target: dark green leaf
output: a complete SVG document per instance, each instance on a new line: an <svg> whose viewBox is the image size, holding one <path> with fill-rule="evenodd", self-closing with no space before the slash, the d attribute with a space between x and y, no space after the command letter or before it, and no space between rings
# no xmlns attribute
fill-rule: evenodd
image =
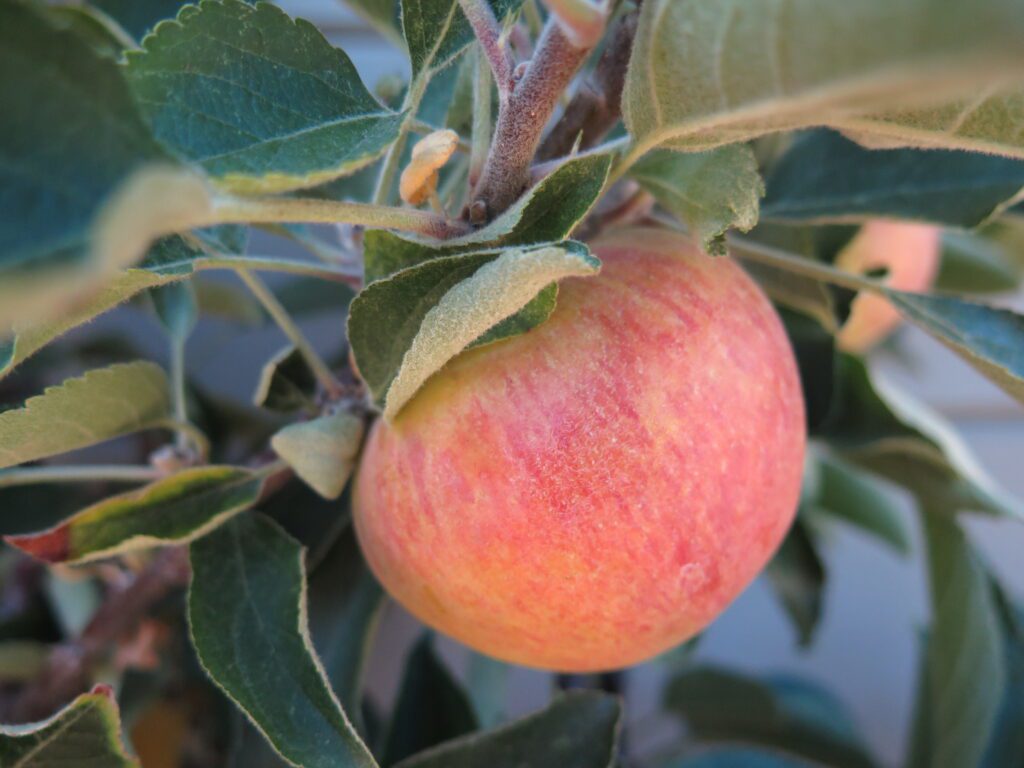
<svg viewBox="0 0 1024 768"><path fill-rule="evenodd" d="M752 149L743 143L707 152L686 154L669 150L657 150L648 154L631 168L630 175L664 207L685 224L694 238L704 250L719 255L724 253L723 235L732 227L747 232L757 223L760 198L764 193L764 187Z"/></svg>
<svg viewBox="0 0 1024 768"><path fill-rule="evenodd" d="M186 7L174 23L163 24L144 41L144 52L129 53L126 72L137 101L159 140L179 154L202 165L219 186L243 193L278 192L314 186L359 169L381 154L397 136L402 117L383 108L366 89L345 53L331 46L311 23L293 20L268 2L253 7L239 0L227 0Z"/></svg>
<svg viewBox="0 0 1024 768"><path fill-rule="evenodd" d="M49 563L77 563L95 560L134 550L191 542L258 502L266 476L247 469L224 466L208 466L185 470L140 489L106 499L74 515L51 529L38 533L6 537L6 542Z"/></svg>
<svg viewBox="0 0 1024 768"><path fill-rule="evenodd" d="M798 519L790 530L786 538L765 571L766 576L775 589L797 632L800 645L806 647L811 643L821 616L826 571L811 530L804 522Z"/></svg>
<svg viewBox="0 0 1024 768"><path fill-rule="evenodd" d="M665 692L665 707L685 717L694 738L702 742L738 742L769 748L812 762L837 768L875 766L874 762L852 730L848 717L836 701L822 691L787 681L776 686L719 669L708 667L688 670L672 680Z"/></svg>
<svg viewBox="0 0 1024 768"><path fill-rule="evenodd" d="M977 227L998 213L1024 189L1024 161L969 152L913 149L869 150L835 132L822 130L800 137L774 167L767 180L767 194L762 206L762 215L767 219L810 222L861 221L879 217L907 219L965 228Z"/></svg>
<svg viewBox="0 0 1024 768"><path fill-rule="evenodd" d="M278 352L263 366L253 399L254 405L282 412L289 412L313 407L317 384L315 376L309 368L300 352L294 346L287 346Z"/></svg>
<svg viewBox="0 0 1024 768"><path fill-rule="evenodd" d="M353 729L325 677L309 637L306 616L305 571L301 547L270 520L255 513L239 517L191 546L193 580L189 595L189 614L192 638L201 663L214 681L234 700L285 759L302 768L336 768L341 765L357 768L377 768L374 760Z"/></svg>
<svg viewBox="0 0 1024 768"><path fill-rule="evenodd" d="M186 5L190 0L91 0L92 4L104 12L118 23L137 40L141 40L159 21L175 17L182 6Z"/></svg>
<svg viewBox="0 0 1024 768"><path fill-rule="evenodd" d="M993 585L1000 621L1006 661L1006 682L1004 694L992 736L987 746L981 768L1000 768L1004 766L1024 766L1024 612L1019 605L1014 604L1003 590Z"/></svg>
<svg viewBox="0 0 1024 768"><path fill-rule="evenodd" d="M402 683L383 750L382 765L388 766L449 739L453 739L476 730L478 726L473 710L464 692L434 651L431 635L423 636L412 649L407 659Z"/></svg>
<svg viewBox="0 0 1024 768"><path fill-rule="evenodd" d="M948 232L943 235L943 243L941 266L934 285L935 290L962 293L976 293L1003 292L1015 290L1021 282L1021 265L1015 262L1002 245L995 240L973 233Z"/></svg>
<svg viewBox="0 0 1024 768"><path fill-rule="evenodd" d="M472 28L463 13L458 0L401 0L401 15L402 27L411 60L413 77L443 67L474 40ZM487 0L497 19L501 20L520 6L523 0Z"/></svg>
<svg viewBox="0 0 1024 768"><path fill-rule="evenodd" d="M51 718L43 722L16 726L0 726L0 764L14 768L61 768L65 766L87 766L91 768L139 768L139 763L128 755L121 738L121 726L113 692L108 686L97 686L89 693L83 694Z"/></svg>
<svg viewBox="0 0 1024 768"><path fill-rule="evenodd" d="M615 764L621 715L620 705L615 698L594 692L575 692L562 695L544 710L496 729L454 740L400 763L401 768L520 768L610 768Z"/></svg>

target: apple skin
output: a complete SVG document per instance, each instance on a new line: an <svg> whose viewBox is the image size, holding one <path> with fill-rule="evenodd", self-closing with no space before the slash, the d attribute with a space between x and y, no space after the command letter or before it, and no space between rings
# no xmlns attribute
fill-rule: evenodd
<svg viewBox="0 0 1024 768"><path fill-rule="evenodd" d="M424 623L488 655L527 666L569 672L611 669L641 662L691 637L719 615L769 561L793 520L799 496L806 438L804 406L794 355L776 312L754 282L730 258L709 258L681 236L657 230L623 230L591 244L604 263L600 276L562 280L557 308L549 320L526 334L464 353L436 374L390 425L379 420L368 438L354 490L354 525L370 567L390 594Z"/></svg>
<svg viewBox="0 0 1024 768"><path fill-rule="evenodd" d="M896 290L915 292L927 291L932 285L938 272L941 258L941 229L931 225L907 222L877 220L867 222L838 256L835 265L844 270L861 274L882 268L889 270L884 282ZM852 303L850 315L837 336L838 347L846 351L861 355L880 342L896 329L902 321L900 313L883 297L861 293Z"/></svg>

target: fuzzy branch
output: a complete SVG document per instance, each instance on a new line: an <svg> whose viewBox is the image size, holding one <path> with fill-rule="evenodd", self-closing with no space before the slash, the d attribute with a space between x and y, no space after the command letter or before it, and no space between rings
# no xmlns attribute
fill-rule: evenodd
<svg viewBox="0 0 1024 768"><path fill-rule="evenodd" d="M484 0L458 0L463 12L470 24L493 73L499 92L504 97L511 88L514 64L509 48L502 39L500 27L489 4Z"/></svg>

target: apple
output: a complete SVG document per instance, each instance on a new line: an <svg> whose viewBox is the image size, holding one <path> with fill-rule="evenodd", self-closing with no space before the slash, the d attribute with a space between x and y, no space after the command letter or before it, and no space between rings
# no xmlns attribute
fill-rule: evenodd
<svg viewBox="0 0 1024 768"><path fill-rule="evenodd" d="M878 269L887 269L885 283L894 289L915 292L926 291L934 282L941 261L941 230L935 226L908 222L876 220L865 224L854 238L840 253L835 265L844 270L861 274ZM842 350L862 354L888 336L901 322L901 315L888 301L879 296L861 293L853 301L850 314L837 336L837 343Z"/></svg>
<svg viewBox="0 0 1024 768"><path fill-rule="evenodd" d="M794 355L777 314L756 284L730 258L711 258L677 233L641 229L616 232L591 245L605 264L599 277L564 279L553 317L529 333L463 353L432 378L392 423L376 422L365 448L353 496L355 528L370 567L391 595L426 624L488 655L527 666L569 672L604 670L638 663L676 645L703 629L748 585L772 556L793 520L800 489L806 438L804 406Z"/></svg>

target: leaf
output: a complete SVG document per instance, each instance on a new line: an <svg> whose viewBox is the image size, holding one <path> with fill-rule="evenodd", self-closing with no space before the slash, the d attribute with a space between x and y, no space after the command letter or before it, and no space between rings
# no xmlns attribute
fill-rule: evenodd
<svg viewBox="0 0 1024 768"><path fill-rule="evenodd" d="M777 750L812 763L839 768L875 766L874 762L852 729L848 716L836 700L821 690L801 684L762 681L712 667L700 667L684 672L671 680L664 694L665 707L685 718L693 738L701 742L716 743L740 743Z"/></svg>
<svg viewBox="0 0 1024 768"><path fill-rule="evenodd" d="M92 561L135 550L189 542L208 533L236 514L253 506L259 499L266 476L243 468L224 466L210 466L184 470L139 489L112 497L91 506L44 532L5 537L6 542L35 557L50 563L79 563Z"/></svg>
<svg viewBox="0 0 1024 768"><path fill-rule="evenodd" d="M147 361L116 365L88 372L82 377L68 380L58 386L49 388L41 395L29 399L22 408L0 413L0 469L93 445L126 434L160 425L169 415L171 407L166 377L158 366Z"/></svg>
<svg viewBox="0 0 1024 768"><path fill-rule="evenodd" d="M476 718L483 728L493 728L504 719L508 694L509 673L511 668L509 664L477 652L472 652L465 675L466 681L466 693L471 701Z"/></svg>
<svg viewBox="0 0 1024 768"><path fill-rule="evenodd" d="M290 412L313 407L317 383L315 376L309 368L301 353L292 345L283 348L277 353L263 366L253 399L253 405L283 412Z"/></svg>
<svg viewBox="0 0 1024 768"><path fill-rule="evenodd" d="M351 8L367 21L380 33L391 42L397 44L402 44L400 6L399 0L346 0L346 5Z"/></svg>
<svg viewBox="0 0 1024 768"><path fill-rule="evenodd" d="M290 465L299 477L324 498L335 499L340 496L353 470L364 432L363 419L348 413L340 412L309 421L296 423L285 427L272 437L271 444L276 453Z"/></svg>
<svg viewBox="0 0 1024 768"><path fill-rule="evenodd" d="M139 768L139 764L129 756L121 739L121 726L113 692L109 686L97 685L88 693L78 696L73 702L46 721L16 726L0 726L0 762L7 768L55 768L74 765L102 768Z"/></svg>
<svg viewBox="0 0 1024 768"><path fill-rule="evenodd" d="M301 547L268 518L253 514L240 516L191 546L193 579L189 594L189 617L192 639L202 666L218 686L236 703L284 758L299 768L336 768L339 764L356 768L376 768L376 763L352 727L330 687L309 638L306 609L306 577Z"/></svg>
<svg viewBox="0 0 1024 768"><path fill-rule="evenodd" d="M815 131L797 139L769 174L762 214L766 219L817 223L862 221L882 217L908 219L968 229L980 226L1000 213L1024 192L1024 161L961 151L902 149L866 149L833 131Z"/></svg>
<svg viewBox="0 0 1024 768"><path fill-rule="evenodd" d="M986 573L952 519L925 507L922 515L928 546L933 612L925 665L928 693L929 765L933 768L955 768L979 764L995 724L1006 676L998 619Z"/></svg>
<svg viewBox="0 0 1024 768"><path fill-rule="evenodd" d="M22 1L0 4L0 96L7 116L0 128L0 336L13 327L24 329L36 322L52 322L66 306L89 298L112 273L139 260L154 237L185 228L207 216L210 203L204 182L193 172L176 166L154 141L138 115L115 62L92 51L74 32L56 29Z"/></svg>
<svg viewBox="0 0 1024 768"><path fill-rule="evenodd" d="M474 713L466 695L433 650L432 638L428 633L420 639L409 653L401 686L383 751L382 764L388 766L421 751L476 730L478 726Z"/></svg>
<svg viewBox="0 0 1024 768"><path fill-rule="evenodd" d="M810 645L820 620L826 576L825 567L810 528L798 518L764 573L777 593L797 632L799 644L804 648Z"/></svg>
<svg viewBox="0 0 1024 768"><path fill-rule="evenodd" d="M625 122L637 144L633 156L660 145L689 150L709 149L777 131L840 123L855 116L927 101L932 103L971 94L991 83L1003 81L1021 68L1024 10L1013 0L982 0L968 4L939 0L795 0L781 4L773 0L729 0L708 5L700 0L656 0L643 5L624 95ZM957 148L957 137L938 130L928 132L934 142Z"/></svg>
<svg viewBox="0 0 1024 768"><path fill-rule="evenodd" d="M724 254L724 243L719 241L731 227L746 232L755 226L758 219L760 198L764 193L764 187L753 151L749 146L740 144L702 153L682 153L669 150L651 151L631 168L630 175L663 206L686 225L703 250L719 255Z"/></svg>
<svg viewBox="0 0 1024 768"><path fill-rule="evenodd" d="M568 238L599 198L607 180L612 158L608 155L592 155L567 161L531 189L512 207L489 225L466 236L445 241L410 240L382 230L366 232L364 254L367 284L428 260L458 253L477 252L490 248L556 243Z"/></svg>
<svg viewBox="0 0 1024 768"><path fill-rule="evenodd" d="M252 6L239 0L222 0L184 8L176 20L162 23L143 43L143 52L129 52L125 72L137 102L158 140L178 154L203 166L218 187L243 194L280 192L314 186L355 171L379 156L397 137L403 116L384 109L365 88L346 53L332 47L314 26L302 20L294 21L269 2Z"/></svg>
<svg viewBox="0 0 1024 768"><path fill-rule="evenodd" d="M1024 402L1024 317L1009 310L999 309L949 296L915 294L886 289L885 294L905 316L968 362L983 375L1019 401Z"/></svg>
<svg viewBox="0 0 1024 768"><path fill-rule="evenodd" d="M758 283L773 302L815 320L820 326L831 334L835 334L839 327L836 315L835 301L827 286L816 280L760 262L743 259L742 249L735 249L735 253L743 262L743 267Z"/></svg>
<svg viewBox="0 0 1024 768"><path fill-rule="evenodd" d="M888 113L864 115L844 119L840 122L846 133L869 146L878 145L884 146L905 145L949 147L984 153L1019 157L1024 157L1024 133L1021 128L1020 112L1024 107L1024 90L1013 88L1007 90L987 88L960 100L942 105L916 109L898 106Z"/></svg>
<svg viewBox="0 0 1024 768"><path fill-rule="evenodd" d="M910 555L909 537L902 523L898 505L872 478L836 456L816 452L808 471L811 488L804 501L807 508L815 512L839 519L881 539L903 555Z"/></svg>
<svg viewBox="0 0 1024 768"><path fill-rule="evenodd" d="M807 763L773 752L734 747L709 750L695 757L671 761L660 766L660 768L807 768Z"/></svg>
<svg viewBox="0 0 1024 768"><path fill-rule="evenodd" d="M1000 617L1006 670L1006 683L1003 697L992 736L987 745L982 768L993 768L1024 764L1024 613L1019 605L1014 604L1001 588L992 584Z"/></svg>
<svg viewBox="0 0 1024 768"><path fill-rule="evenodd" d="M519 768L527 765L531 768L612 768L615 764L622 715L619 703L614 697L590 691L564 693L544 710L498 728L451 741L401 762L399 768Z"/></svg>
<svg viewBox="0 0 1024 768"><path fill-rule="evenodd" d="M176 282L161 286L151 288L149 294L158 317L167 334L178 343L183 343L193 331L198 321L198 302L195 290L190 282Z"/></svg>
<svg viewBox="0 0 1024 768"><path fill-rule="evenodd" d="M441 69L475 39L471 26L462 11L458 0L401 0L401 22L412 66L413 79L431 71ZM520 6L523 0L486 0L499 22Z"/></svg>
<svg viewBox="0 0 1024 768"><path fill-rule="evenodd" d="M565 277L596 274L600 263L583 248L567 246L505 251L496 256L491 253L462 255L435 259L368 286L351 304L348 327L351 345L361 375L388 420L393 419L430 376L495 325L524 307L547 285Z"/></svg>
<svg viewBox="0 0 1024 768"><path fill-rule="evenodd" d="M996 240L975 233L945 232L943 236L941 266L934 285L935 290L942 292L973 293L1004 292L1015 290L1020 284L1022 276L1021 268L1006 251L1005 247Z"/></svg>
<svg viewBox="0 0 1024 768"><path fill-rule="evenodd" d="M141 40L160 20L175 18L182 6L188 4L189 0L91 0L91 3L117 22L137 40Z"/></svg>

